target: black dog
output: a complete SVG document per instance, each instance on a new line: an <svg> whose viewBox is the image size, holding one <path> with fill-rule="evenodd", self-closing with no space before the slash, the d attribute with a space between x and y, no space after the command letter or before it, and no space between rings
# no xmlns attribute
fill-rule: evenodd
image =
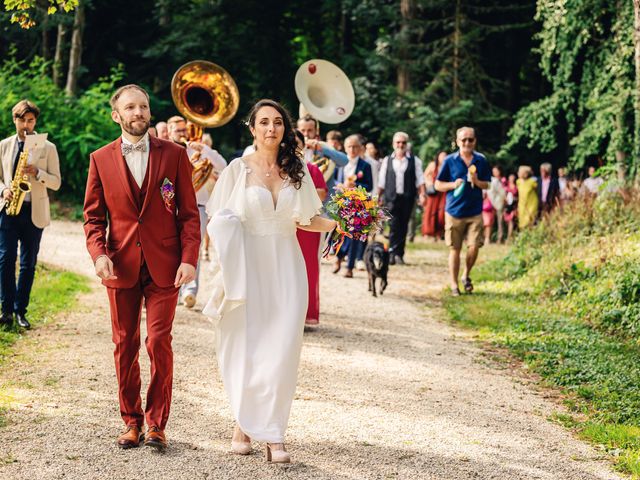
<svg viewBox="0 0 640 480"><path fill-rule="evenodd" d="M387 276L389 265L389 253L385 249L383 243L376 241L370 241L365 250L364 255L364 260L367 269L369 280L369 289L374 297L377 297L375 282L376 278L381 278L381 285L380 294L382 295L387 285Z"/></svg>

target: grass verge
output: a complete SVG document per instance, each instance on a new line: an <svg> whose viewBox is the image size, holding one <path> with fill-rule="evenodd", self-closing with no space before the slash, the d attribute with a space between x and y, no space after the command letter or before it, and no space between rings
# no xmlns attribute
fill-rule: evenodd
<svg viewBox="0 0 640 480"><path fill-rule="evenodd" d="M527 368L540 376L545 384L559 389L563 392L568 413L558 413L552 419L575 431L579 437L594 443L611 455L617 469L640 479L640 343L636 338L620 335L595 327L573 308L570 301L556 296L544 296L533 286L542 277L549 274L547 269L530 272L518 279L505 276L505 259L494 259L480 265L473 276L476 286L475 294L458 297L445 297L444 304L452 319L457 323L477 332L482 340L507 349L524 362Z"/></svg>
<svg viewBox="0 0 640 480"><path fill-rule="evenodd" d="M78 294L90 291L89 280L78 274L58 270L39 264L37 270L30 301L28 316L33 328L37 328L51 320L55 315L64 310L70 310L75 307ZM21 337L23 333L15 324L11 328L0 326L0 368L6 358L12 354L14 345ZM11 396L4 392L4 388L0 388L0 428L6 424L6 414L11 402Z"/></svg>

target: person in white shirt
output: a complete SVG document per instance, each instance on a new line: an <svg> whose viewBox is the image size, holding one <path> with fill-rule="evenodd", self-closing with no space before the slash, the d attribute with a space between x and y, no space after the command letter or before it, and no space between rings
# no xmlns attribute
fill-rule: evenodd
<svg viewBox="0 0 640 480"><path fill-rule="evenodd" d="M425 191L421 160L408 152L407 147L409 136L406 132L396 132L393 137L393 153L383 159L379 173L378 188L380 202L388 209L391 215L390 226L390 264L404 264L405 244L410 216L417 198L422 202L425 198Z"/></svg>
<svg viewBox="0 0 640 480"><path fill-rule="evenodd" d="M373 178L371 166L361 156L364 150L363 145L361 140L362 136L358 134L354 134L347 137L345 141L345 148L348 158L348 164L339 169L337 176L338 183L346 188L363 187L367 192L371 192L373 187ZM341 248L337 255L334 273L337 273L340 269L342 261L347 254L349 258L345 277L349 278L353 278L353 270L356 265L356 260L362 260L364 251L366 244L361 241L357 241L347 238Z"/></svg>
<svg viewBox="0 0 640 480"><path fill-rule="evenodd" d="M203 162L209 162L213 167L207 179L194 186L196 193L196 197L200 218L201 238L205 238L208 219L206 212L206 205L211 195L215 183L221 172L227 164L224 158L215 150L201 142L193 141L189 142L185 145L184 140L188 137L189 123L183 118L179 116L175 116L167 120L170 140L176 143L186 146L188 155L192 163ZM198 261L195 279L182 287L181 292L181 301L184 306L188 308L192 308L196 302L199 284L200 261Z"/></svg>
<svg viewBox="0 0 640 480"><path fill-rule="evenodd" d="M598 195L600 188L604 182L604 180L602 177L596 176L596 169L593 165L588 168L588 177L583 182L581 190L581 193L587 193L591 195Z"/></svg>

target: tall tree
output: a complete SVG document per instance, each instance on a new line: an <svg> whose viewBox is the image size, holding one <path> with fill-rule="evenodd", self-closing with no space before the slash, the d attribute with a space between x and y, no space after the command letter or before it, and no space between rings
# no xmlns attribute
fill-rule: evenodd
<svg viewBox="0 0 640 480"><path fill-rule="evenodd" d="M83 35L85 24L85 6L82 0L76 8L72 33L70 53L69 56L69 65L65 90L67 95L74 96L77 94L78 86L78 77L80 72L83 43Z"/></svg>
<svg viewBox="0 0 640 480"><path fill-rule="evenodd" d="M633 149L634 165L636 169L640 162L640 0L633 0L634 14L634 48L635 70L634 108L634 140Z"/></svg>
<svg viewBox="0 0 640 480"><path fill-rule="evenodd" d="M566 159L572 167L578 168L601 161L613 164L631 159L629 167L634 168L637 161L632 153L635 134L634 119L634 100L637 94L635 69L630 60L634 50L634 20L633 3L625 0L539 0L536 17L542 27L538 37L541 69L550 86L550 93L523 108L517 115L504 151L509 152L525 146L527 150Z"/></svg>
<svg viewBox="0 0 640 480"><path fill-rule="evenodd" d="M397 84L399 94L406 94L411 89L410 71L408 50L411 45L411 25L415 12L415 0L400 0L400 4L401 24L398 36L398 41L400 45L398 49Z"/></svg>

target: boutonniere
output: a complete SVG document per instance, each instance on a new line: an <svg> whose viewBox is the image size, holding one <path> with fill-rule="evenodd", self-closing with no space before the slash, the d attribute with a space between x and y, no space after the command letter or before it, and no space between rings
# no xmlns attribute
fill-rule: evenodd
<svg viewBox="0 0 640 480"><path fill-rule="evenodd" d="M172 209L173 203L173 199L175 196L175 191L173 183L169 179L165 177L160 190L161 196L163 200L166 209L171 213L173 213Z"/></svg>
<svg viewBox="0 0 640 480"><path fill-rule="evenodd" d="M363 172L364 171L358 171L357 173L357 177L358 179L362 179L364 175Z"/></svg>

